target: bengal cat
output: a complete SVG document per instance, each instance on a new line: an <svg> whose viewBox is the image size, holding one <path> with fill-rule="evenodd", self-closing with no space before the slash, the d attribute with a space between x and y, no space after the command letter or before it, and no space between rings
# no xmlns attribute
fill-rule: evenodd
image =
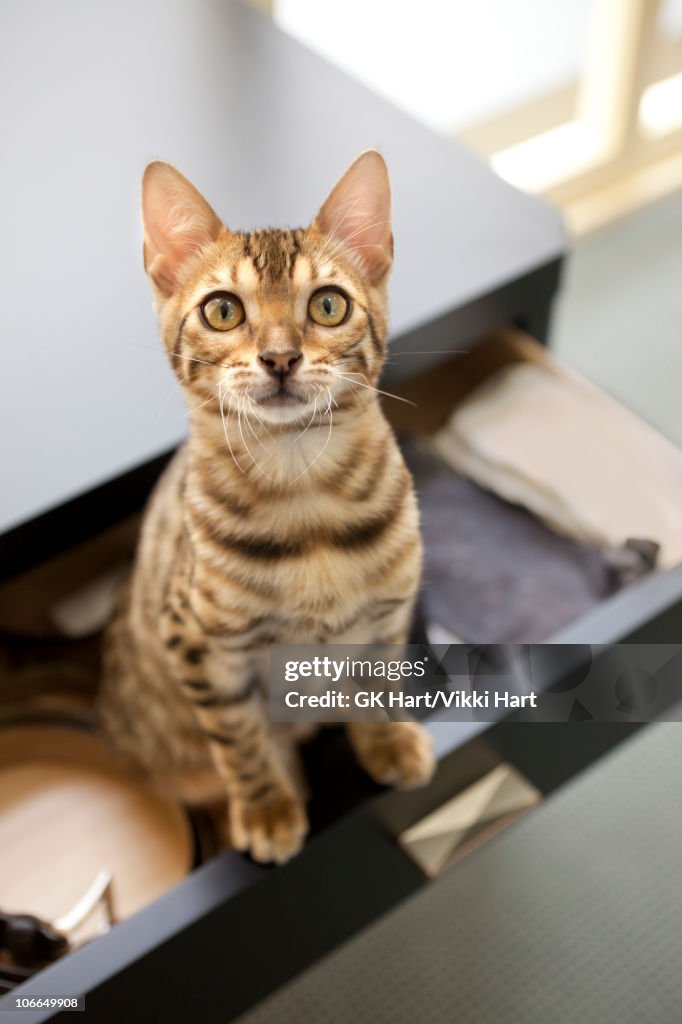
<svg viewBox="0 0 682 1024"><path fill-rule="evenodd" d="M187 804L227 800L230 844L262 861L283 861L300 849L307 827L304 804L263 707L268 645L275 643L405 643L420 575L421 547L412 481L378 401L377 382L385 357L387 330L387 280L392 260L389 179L381 155L367 150L348 168L308 228L231 231L181 173L162 161L147 166L143 181L144 262L153 290L163 343L189 406L190 435L160 479L146 512L135 565L107 634L100 712L105 732L132 764ZM429 736L417 723L349 723L347 734L360 762L375 780L401 786L419 785L431 778L434 762Z"/></svg>

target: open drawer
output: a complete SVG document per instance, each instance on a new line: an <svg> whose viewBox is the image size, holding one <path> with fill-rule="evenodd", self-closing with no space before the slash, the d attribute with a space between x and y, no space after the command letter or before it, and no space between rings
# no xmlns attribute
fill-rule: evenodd
<svg viewBox="0 0 682 1024"><path fill-rule="evenodd" d="M392 386L394 393L407 401L387 403L387 412L405 447L420 498L426 553L423 587L427 618L434 620L434 638L441 642L606 644L618 642L682 594L682 452L624 407L566 367L519 329L502 330L443 364ZM510 622L504 602L522 606ZM472 554L479 565L467 571ZM676 635L666 635L660 641L675 642Z"/></svg>
<svg viewBox="0 0 682 1024"><path fill-rule="evenodd" d="M574 727L534 726L533 743L524 743L524 727L499 723L477 738L460 723L440 724L434 730L440 761L438 774L425 790L408 794L385 793L367 780L350 758L341 732L331 732L308 749L307 762L312 783L312 834L302 855L280 869L263 868L232 852L214 855L202 821L185 822L180 831L190 836L191 853L178 881L165 863L168 883L162 896L151 886L149 903L105 934L43 969L0 1001L0 1010L12 1011L16 997L85 996L86 1009L96 1021L230 1020L426 882L393 837L503 760L517 762L543 793L552 790L635 728L591 725L588 735ZM531 367L595 401L602 424L611 418L615 427L600 437L601 446L613 444L614 462L624 465L623 445L640 445L636 480L638 517L609 533L614 523L605 515L603 533L594 525L599 515L581 517L580 543L614 550L631 535L660 544L658 565L546 637L551 642L597 644L629 641L676 643L682 629L682 536L659 510L662 486L664 509L682 508L682 454L620 407L561 368L538 344L512 330L501 332L437 367L392 385L393 391L416 405L387 401L387 412L398 433L443 438L454 414L472 409L475 395L495 396L494 381L511 368ZM71 642L69 670L55 670L65 641L59 637L95 599L88 588L98 576L115 581L117 568L132 552L140 520L131 520L0 587L0 630L15 637L2 643L3 660L0 664L0 729L50 727L67 718L71 727L88 733L97 671L97 637ZM22 1022L57 1019L60 1011L49 1007L16 1013ZM581 463L563 461L575 480ZM519 501L507 477L507 499ZM557 410L550 402L546 411L548 426ZM647 488L652 496L649 519L645 499ZM73 836L74 849L89 838ZM666 532L659 536L657 524L665 520ZM472 459L467 472L478 473ZM15 741L18 762L24 756Z"/></svg>

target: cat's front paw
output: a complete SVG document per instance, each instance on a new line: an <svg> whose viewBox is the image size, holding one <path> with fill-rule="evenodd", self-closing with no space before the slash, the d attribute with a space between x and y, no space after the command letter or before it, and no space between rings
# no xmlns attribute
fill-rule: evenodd
<svg viewBox="0 0 682 1024"><path fill-rule="evenodd" d="M374 780L380 783L406 789L425 785L432 778L436 765L431 737L423 727L414 722L398 722L377 730L357 730L351 738L359 761L363 767Z"/></svg>
<svg viewBox="0 0 682 1024"><path fill-rule="evenodd" d="M277 788L256 801L230 800L229 811L230 844L237 850L250 853L255 860L266 863L270 862L283 863L300 851L309 826L303 805L299 799L285 790Z"/></svg>

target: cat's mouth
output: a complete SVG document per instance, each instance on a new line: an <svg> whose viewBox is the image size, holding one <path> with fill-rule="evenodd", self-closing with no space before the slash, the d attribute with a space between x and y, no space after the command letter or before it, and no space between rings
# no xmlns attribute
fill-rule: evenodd
<svg viewBox="0 0 682 1024"><path fill-rule="evenodd" d="M309 417L313 399L317 393L302 383L295 383L284 380L262 385L257 391L251 391L250 396L251 400L260 412L259 416L267 422L274 423L289 423L301 420Z"/></svg>
<svg viewBox="0 0 682 1024"><path fill-rule="evenodd" d="M286 384L282 383L264 395L257 397L258 404L271 407L285 407L293 405L304 404L308 401L307 397L298 393Z"/></svg>

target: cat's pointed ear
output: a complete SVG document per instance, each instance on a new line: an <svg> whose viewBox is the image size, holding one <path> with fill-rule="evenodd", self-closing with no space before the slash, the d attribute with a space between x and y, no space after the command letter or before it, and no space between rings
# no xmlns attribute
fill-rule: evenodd
<svg viewBox="0 0 682 1024"><path fill-rule="evenodd" d="M147 166L142 181L142 213L144 233L144 263L146 271L157 286L166 295L171 295L177 284L179 270L186 260L208 243L215 240L223 226L217 215L192 184L172 166L162 161L155 161Z"/></svg>
<svg viewBox="0 0 682 1024"><path fill-rule="evenodd" d="M391 196L387 167L381 155L376 150L367 150L358 156L334 187L313 221L312 227L341 244L346 250L355 253L372 283L377 284L384 278L391 265L393 253L393 241L391 227Z"/></svg>

